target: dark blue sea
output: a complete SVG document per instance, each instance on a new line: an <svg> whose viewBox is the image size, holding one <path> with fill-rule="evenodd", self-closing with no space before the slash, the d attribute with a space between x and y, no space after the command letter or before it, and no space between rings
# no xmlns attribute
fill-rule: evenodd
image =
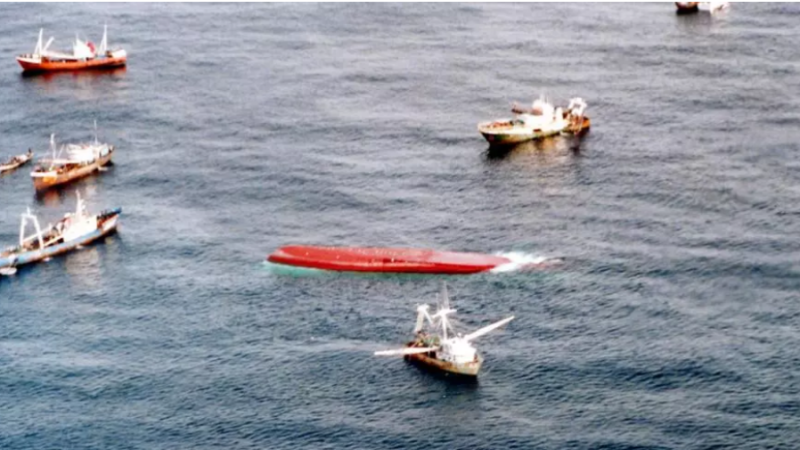
<svg viewBox="0 0 800 450"><path fill-rule="evenodd" d="M800 449L800 4L737 4L718 15L676 16L673 3L639 4L158 4L0 4L0 155L47 150L51 132L59 143L91 140L96 119L100 139L116 145L115 165L106 172L36 197L27 168L0 178L0 247L17 241L20 214L30 207L47 224L74 208L77 191L93 210L122 206L121 230L98 244L0 279L0 445L1 449L590 449ZM263 262L270 251L289 244L404 246L563 258L561 267L460 277L347 275L278 269ZM455 382L371 352L397 346L409 337L418 303L435 303L441 280L446 278L461 330L469 331L513 313L517 320L475 342L487 361L476 383ZM527 104L542 93L561 104L578 95L587 100L593 128L583 139L559 137L500 153L490 151L475 127L481 121L508 116L512 100ZM119 71L22 77L13 56L33 50L40 26L58 49L68 46L77 31L97 43L107 22L110 44L128 50L129 66Z"/></svg>

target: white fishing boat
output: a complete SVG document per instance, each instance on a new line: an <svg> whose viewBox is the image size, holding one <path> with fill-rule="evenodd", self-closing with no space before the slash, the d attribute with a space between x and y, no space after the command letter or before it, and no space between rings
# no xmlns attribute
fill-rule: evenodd
<svg viewBox="0 0 800 450"><path fill-rule="evenodd" d="M403 356L407 361L418 364L431 369L449 374L470 377L476 377L484 360L470 342L510 322L514 316L499 321L466 335L456 333L453 329L448 316L457 311L450 308L446 287L443 283L439 309L432 315L428 313L429 305L422 305L417 308L417 318L414 330L415 337L401 349L374 352L379 356Z"/></svg>
<svg viewBox="0 0 800 450"><path fill-rule="evenodd" d="M75 250L116 231L118 219L121 213L121 208L116 208L95 214L89 214L79 194L78 196L75 213L68 213L59 221L42 229L37 217L29 211L22 214L19 239L19 244L0 252L0 275L10 275L16 272L16 267L44 260L57 255ZM31 234L26 234L27 226L32 226L34 230Z"/></svg>
<svg viewBox="0 0 800 450"><path fill-rule="evenodd" d="M522 108L515 103L512 108L515 117L485 122L478 124L478 130L491 145L512 145L531 140L538 139L563 133L579 134L587 130L590 126L590 119L585 116L586 102L580 98L573 98L566 108L556 107L542 96L533 102L531 108Z"/></svg>

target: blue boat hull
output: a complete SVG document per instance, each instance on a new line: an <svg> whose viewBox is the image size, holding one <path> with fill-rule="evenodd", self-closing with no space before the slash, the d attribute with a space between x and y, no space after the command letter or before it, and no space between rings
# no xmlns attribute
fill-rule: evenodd
<svg viewBox="0 0 800 450"><path fill-rule="evenodd" d="M89 244L90 243L115 232L117 227L117 222L121 209L118 208L104 213L109 217L107 221L113 221L113 225L99 229L73 240L39 250L32 251L21 253L0 259L0 268L16 267L37 262L55 256L75 250L80 246Z"/></svg>

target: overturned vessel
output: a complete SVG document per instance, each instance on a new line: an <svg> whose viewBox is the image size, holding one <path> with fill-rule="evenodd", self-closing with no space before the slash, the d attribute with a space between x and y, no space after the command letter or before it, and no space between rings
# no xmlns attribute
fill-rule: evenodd
<svg viewBox="0 0 800 450"><path fill-rule="evenodd" d="M95 214L89 214L86 210L82 199L78 196L75 213L68 213L59 221L42 229L37 217L29 211L23 213L20 229L19 244L0 252L0 275L9 275L16 272L16 267L44 260L51 257L78 249L80 246L88 244L116 231L118 219L121 213L121 208L116 208ZM35 230L30 234L26 236L26 228L30 225Z"/></svg>
<svg viewBox="0 0 800 450"><path fill-rule="evenodd" d="M447 316L457 311L450 308L446 287L443 283L439 309L432 315L428 313L429 305L422 305L417 308L417 320L414 330L415 338L400 349L374 352L375 356L403 356L405 360L430 369L453 375L472 377L476 377L483 363L483 359L471 342L475 339L503 326L513 320L514 315L499 321L466 335L455 333Z"/></svg>
<svg viewBox="0 0 800 450"><path fill-rule="evenodd" d="M516 117L478 123L478 130L491 145L511 145L564 133L579 134L589 129L591 120L585 116L586 102L581 98L573 98L566 108L556 107L546 99L540 98L533 102L531 108L522 108L515 103L511 108Z"/></svg>
<svg viewBox="0 0 800 450"><path fill-rule="evenodd" d="M91 41L83 41L76 36L71 51L60 52L48 50L54 39L50 38L47 42L43 44L43 30L40 29L39 37L33 53L20 55L15 58L25 73L111 68L125 66L127 61L127 52L123 49L112 50L108 48L107 27L104 27L103 37L98 48Z"/></svg>
<svg viewBox="0 0 800 450"><path fill-rule="evenodd" d="M356 247L296 246L283 246L268 256L268 261L273 263L317 269L341 271L446 274L471 274L485 271L513 262L505 257L485 254L442 251L427 249Z"/></svg>

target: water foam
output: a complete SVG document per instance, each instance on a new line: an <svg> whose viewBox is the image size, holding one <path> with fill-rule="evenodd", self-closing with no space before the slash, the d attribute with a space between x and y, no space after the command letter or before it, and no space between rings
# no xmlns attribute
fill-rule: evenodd
<svg viewBox="0 0 800 450"><path fill-rule="evenodd" d="M558 258L554 258L517 251L513 251L509 252L497 252L495 255L507 258L511 262L495 267L489 271L493 273L501 273L510 272L542 266L559 264L563 261Z"/></svg>

